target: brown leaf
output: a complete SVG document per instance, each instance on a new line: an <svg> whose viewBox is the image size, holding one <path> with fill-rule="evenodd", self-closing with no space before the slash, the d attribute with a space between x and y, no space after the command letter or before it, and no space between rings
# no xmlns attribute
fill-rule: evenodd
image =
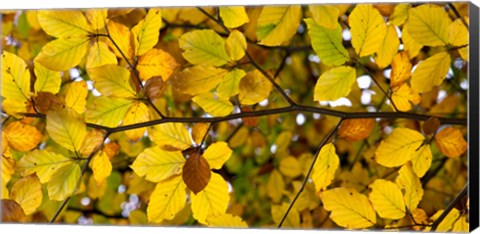
<svg viewBox="0 0 480 234"><path fill-rule="evenodd" d="M242 120L245 126L249 127L253 127L257 125L258 123L258 117L243 117ZM242 112L251 112L254 110L251 107L247 106L242 106Z"/></svg>
<svg viewBox="0 0 480 234"><path fill-rule="evenodd" d="M339 129L339 136L342 138L346 139L348 141L357 141L362 140L368 137L370 134L374 126L375 120L373 119L348 119L344 121L343 121Z"/></svg>
<svg viewBox="0 0 480 234"><path fill-rule="evenodd" d="M422 127L423 130L425 134L429 135L432 134L437 131L437 130L440 126L440 121L437 119L439 118L431 117L425 121Z"/></svg>
<svg viewBox="0 0 480 234"><path fill-rule="evenodd" d="M36 107L40 112L44 113L48 112L48 111L52 105L54 106L61 105L63 104L62 100L58 97L48 92L39 92L37 95L35 102Z"/></svg>
<svg viewBox="0 0 480 234"><path fill-rule="evenodd" d="M166 84L161 77L153 77L146 82L145 87L145 92L148 97L152 100L154 100L162 96L165 92L166 88Z"/></svg>
<svg viewBox="0 0 480 234"><path fill-rule="evenodd" d="M211 176L210 166L205 158L199 153L195 152L189 157L185 163L183 168L183 172L182 176L185 183L190 190L196 194L204 189L207 185L210 180Z"/></svg>
<svg viewBox="0 0 480 234"><path fill-rule="evenodd" d="M2 199L0 204L1 210L0 221L3 222L25 222L26 220L26 216L23 210L20 205L16 202L12 200L6 199Z"/></svg>

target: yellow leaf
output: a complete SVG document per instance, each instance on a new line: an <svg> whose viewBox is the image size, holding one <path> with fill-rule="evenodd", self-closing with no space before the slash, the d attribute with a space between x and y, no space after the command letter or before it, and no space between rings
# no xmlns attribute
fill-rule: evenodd
<svg viewBox="0 0 480 234"><path fill-rule="evenodd" d="M2 58L2 81L1 96L5 98L24 102L28 101L31 95L30 92L30 73L24 60L14 54L10 53L6 51L3 51Z"/></svg>
<svg viewBox="0 0 480 234"><path fill-rule="evenodd" d="M104 141L104 137L105 133L101 130L95 129L91 129L93 130L88 131L83 140L81 148L79 150L80 153L85 156L88 156L93 152L97 150L103 145Z"/></svg>
<svg viewBox="0 0 480 234"><path fill-rule="evenodd" d="M28 153L20 159L17 166L22 171L22 175L25 176L35 173L39 177L41 183L45 183L49 181L53 174L60 168L72 162L72 159L66 157L62 155L44 150L35 150Z"/></svg>
<svg viewBox="0 0 480 234"><path fill-rule="evenodd" d="M436 232L447 232L452 231L452 227L453 228L455 223L458 219L460 215L460 211L458 209L454 208L448 213L448 214L440 223L437 227ZM430 219L434 221L438 219L442 213L446 210L438 210Z"/></svg>
<svg viewBox="0 0 480 234"><path fill-rule="evenodd" d="M308 7L316 24L317 24L325 28L331 29L335 29L339 27L338 24L338 19L340 11L340 10L337 6L333 5L328 5L324 4L326 5L309 5Z"/></svg>
<svg viewBox="0 0 480 234"><path fill-rule="evenodd" d="M130 71L123 67L113 64L110 64L99 67L94 68L87 70L90 77L95 83L95 88L99 90L103 95L111 97L133 97L137 94L132 88L129 82L130 78Z"/></svg>
<svg viewBox="0 0 480 234"><path fill-rule="evenodd" d="M15 172L16 168L16 161L12 158L9 158L3 155L1 158L1 164L0 168L1 170L0 179L1 183L0 192L0 199L8 199L9 197L9 192L7 186L8 183ZM17 168L21 169L22 168L18 167Z"/></svg>
<svg viewBox="0 0 480 234"><path fill-rule="evenodd" d="M20 114L17 113L24 113L28 112L29 108L30 105L26 102L20 101L15 100L17 99L4 99L1 104L4 111L9 115L10 115L14 116L18 118L22 118L24 116Z"/></svg>
<svg viewBox="0 0 480 234"><path fill-rule="evenodd" d="M239 86L239 100L241 104L246 105L252 105L264 100L269 96L272 89L272 85L270 82L259 70L256 69L247 73L246 76L241 79Z"/></svg>
<svg viewBox="0 0 480 234"><path fill-rule="evenodd" d="M29 215L35 212L37 208L41 205L43 197L42 188L38 177L34 175L30 175L19 180L15 182L11 190L10 195L11 199L17 202L22 208L26 215Z"/></svg>
<svg viewBox="0 0 480 234"><path fill-rule="evenodd" d="M400 85L404 83L411 75L412 64L410 63L410 59L408 55L408 52L404 51L402 51L393 57L392 64L392 69L390 73L390 85L392 88Z"/></svg>
<svg viewBox="0 0 480 234"><path fill-rule="evenodd" d="M93 158L90 166L93 172L93 176L97 184L102 184L105 180L111 174L112 170L112 165L108 156L104 151L99 151Z"/></svg>
<svg viewBox="0 0 480 234"><path fill-rule="evenodd" d="M391 25L390 24L387 28L385 36L377 52L377 56L375 57L375 61L379 67L380 68L384 68L391 64L393 58L396 54L398 50L400 43L397 32L395 26Z"/></svg>
<svg viewBox="0 0 480 234"><path fill-rule="evenodd" d="M44 46L42 48L40 52L34 60L49 69L55 71L64 71L76 66L80 63L84 56L87 51L89 44L89 39L81 38L68 38L63 39L57 39L53 41L49 42Z"/></svg>
<svg viewBox="0 0 480 234"><path fill-rule="evenodd" d="M169 79L171 75L179 65L176 61L174 57L173 57L168 53L162 50L154 48L150 50L144 54L138 59L137 68L139 72L140 78L143 80L148 80L155 76L160 76L164 82Z"/></svg>
<svg viewBox="0 0 480 234"><path fill-rule="evenodd" d="M289 206L289 204L285 202L284 202L280 205L272 205L271 209L272 217L272 218L276 225L280 225L279 224L287 210ZM291 209L284 222L281 227L289 227L291 228L296 227L300 227L300 215L297 209Z"/></svg>
<svg viewBox="0 0 480 234"><path fill-rule="evenodd" d="M215 173L212 173L211 178L208 184L205 189L195 195L196 194L191 193L190 196L192 207L193 216L200 224L208 224L206 220L209 216L216 216L220 215L225 214L230 200L230 198L228 190L228 186L224 179L219 175Z"/></svg>
<svg viewBox="0 0 480 234"><path fill-rule="evenodd" d="M82 114L85 110L86 102L86 98L88 94L88 90L86 82L82 80L78 82L73 82L69 84L67 92L65 98L65 105L70 108L71 108L77 112L78 114Z"/></svg>
<svg viewBox="0 0 480 234"><path fill-rule="evenodd" d="M217 92L220 97L227 99L239 93L239 85L241 80L246 74L246 72L240 69L234 68L234 69L228 72L220 83L217 88Z"/></svg>
<svg viewBox="0 0 480 234"><path fill-rule="evenodd" d="M387 28L383 18L376 8L375 8L370 4L358 4L351 13L349 17L349 23L352 37L351 41L356 53L361 57L367 56L377 52L385 37L387 30Z"/></svg>
<svg viewBox="0 0 480 234"><path fill-rule="evenodd" d="M435 136L435 142L437 146L443 154L448 157L454 158L459 157L466 152L468 145L464 138L461 130L456 128L451 127L447 127L438 132Z"/></svg>
<svg viewBox="0 0 480 234"><path fill-rule="evenodd" d="M96 41L89 47L89 51L87 56L86 65L87 70L93 68L98 67L109 64L117 64L117 59L114 53L110 50L105 42L100 41Z"/></svg>
<svg viewBox="0 0 480 234"><path fill-rule="evenodd" d="M284 191L285 187L285 183L283 178L279 171L275 168L271 173L268 180L267 185L267 194L272 200L272 202L276 203L280 201L283 196Z"/></svg>
<svg viewBox="0 0 480 234"><path fill-rule="evenodd" d="M279 169L282 174L289 177L294 178L302 174L302 168L299 161L294 157L290 156L286 156L288 157L284 157L280 162L280 164Z"/></svg>
<svg viewBox="0 0 480 234"><path fill-rule="evenodd" d="M8 124L3 131L6 140L11 148L18 151L26 152L31 150L35 148L41 142L43 137L40 131L39 131L33 126L28 125L23 123L19 121L15 121L15 122Z"/></svg>
<svg viewBox="0 0 480 234"><path fill-rule="evenodd" d="M468 233L469 231L469 222L468 224L466 215L462 215L462 216L458 218L456 222L455 222L451 231L457 233Z"/></svg>
<svg viewBox="0 0 480 234"><path fill-rule="evenodd" d="M373 119L346 119L348 120L344 120L339 128L338 132L338 136L341 138L345 139L348 141L359 141L365 139L369 137L372 131L375 124L375 120Z"/></svg>
<svg viewBox="0 0 480 234"><path fill-rule="evenodd" d="M107 20L108 10L109 9L89 9L85 11L85 14L86 18L90 25L92 33L93 32L97 32L105 27L105 24Z"/></svg>
<svg viewBox="0 0 480 234"><path fill-rule="evenodd" d="M131 167L136 174L140 176L146 176L146 180L154 182L159 182L164 180L172 176L181 174L183 165L186 161L181 152L177 151L163 151L160 147L156 146L154 147L148 148L138 155Z"/></svg>
<svg viewBox="0 0 480 234"><path fill-rule="evenodd" d="M226 52L231 61L237 61L241 59L245 54L245 52L247 48L247 44L245 36L240 31L234 30L230 32L230 34L226 40Z"/></svg>
<svg viewBox="0 0 480 234"><path fill-rule="evenodd" d="M207 30L198 30L186 33L181 36L178 41L179 43L179 47L185 51L182 54L185 59L192 64L196 65L215 66L221 66L225 64L230 60L226 52L224 39L214 31L209 29Z"/></svg>
<svg viewBox="0 0 480 234"><path fill-rule="evenodd" d="M119 122L123 120L125 116L133 101L122 98L114 98L102 96L94 99L93 103L89 107L85 117L86 121L102 125L109 127L114 127L118 126Z"/></svg>
<svg viewBox="0 0 480 234"><path fill-rule="evenodd" d="M354 188L349 188L339 187L319 193L325 209L331 212L330 218L337 224L340 226L348 228L367 228L376 224L376 215L374 210L368 199L365 195L358 193Z"/></svg>
<svg viewBox="0 0 480 234"><path fill-rule="evenodd" d="M393 91L392 95L391 97L393 102L399 111L408 111L412 109L412 105L414 106L418 104L420 101L420 96L417 92L413 91L407 83L404 83L400 86L392 89ZM393 109L393 104L392 107Z"/></svg>
<svg viewBox="0 0 480 234"><path fill-rule="evenodd" d="M198 95L193 98L192 97L192 101L196 103L205 110L205 111L213 116L225 116L229 114L233 111L234 107L228 99L220 98L222 97L217 97L212 93L208 92L203 94Z"/></svg>
<svg viewBox="0 0 480 234"><path fill-rule="evenodd" d="M203 139L206 134L208 134L209 126L211 124L207 123L203 123L199 122L201 123L195 123L192 128L192 137L195 143L199 145L200 144L201 144Z"/></svg>
<svg viewBox="0 0 480 234"><path fill-rule="evenodd" d="M257 21L256 34L260 44L270 46L276 46L280 45L289 40L294 36L300 23L302 12L301 6L297 5L292 5L288 7L282 7L264 6Z"/></svg>
<svg viewBox="0 0 480 234"><path fill-rule="evenodd" d="M89 33L90 26L89 28L86 18L81 11L75 10L38 10L37 13L38 21L44 31L48 34L55 37L60 38L64 38L81 37L86 38Z"/></svg>
<svg viewBox="0 0 480 234"><path fill-rule="evenodd" d="M415 173L411 165L410 164L406 164L400 168L398 177L396 179L396 183L404 192L403 198L405 202L406 207L410 210L414 210L418 205L422 198L424 193L421 182L419 178Z"/></svg>
<svg viewBox="0 0 480 234"><path fill-rule="evenodd" d="M400 3L396 5L395 5L393 14L391 16L390 14L389 20L392 24L396 26L400 26L403 24L404 24L408 17L408 12L411 7L411 4L409 3Z"/></svg>
<svg viewBox="0 0 480 234"><path fill-rule="evenodd" d="M132 32L136 40L134 40L136 50L135 55L138 56L145 54L149 50L153 48L157 43L159 38L160 30L162 23L161 10L158 8L148 10L148 12L144 19L140 21L137 25L132 28Z"/></svg>
<svg viewBox="0 0 480 234"><path fill-rule="evenodd" d="M82 144L84 137L87 133L85 120L84 122L83 118L70 108L64 108L66 109L51 110L47 112L46 121L46 129L52 139L60 145L69 150L74 151L78 151Z"/></svg>
<svg viewBox="0 0 480 234"><path fill-rule="evenodd" d="M143 225L147 225L148 223L148 219L146 213L142 210L137 209L130 212L128 217L128 221L130 225L136 225L138 226Z"/></svg>
<svg viewBox="0 0 480 234"><path fill-rule="evenodd" d="M241 26L244 24L249 22L249 19L244 6L222 6L224 7L219 7L219 13L225 26L229 28L236 28Z"/></svg>
<svg viewBox="0 0 480 234"><path fill-rule="evenodd" d="M131 106L127 112L122 122L122 125L128 125L146 122L150 120L149 111L148 107L143 103L139 101L135 101ZM125 132L125 133L132 141L136 141L141 138L144 135L146 128L144 127L140 128L138 128L126 131Z"/></svg>
<svg viewBox="0 0 480 234"><path fill-rule="evenodd" d="M38 21L37 12L38 11L32 10L25 12L27 18L28 24L29 22L30 26L36 30L40 29L41 27Z"/></svg>
<svg viewBox="0 0 480 234"><path fill-rule="evenodd" d="M34 71L36 78L34 86L35 93L42 92L49 92L53 94L57 94L59 92L61 83L61 77L60 72L53 71L46 68L37 62L34 62Z"/></svg>
<svg viewBox="0 0 480 234"><path fill-rule="evenodd" d="M209 227L237 228L248 228L247 224L241 217L230 214L223 214L221 215L215 216L211 216L207 218L207 222Z"/></svg>
<svg viewBox="0 0 480 234"><path fill-rule="evenodd" d="M422 48L423 48L423 45L419 44L411 35L408 28L409 28L408 24L404 24L403 26L402 33L402 41L404 45L404 50L407 51L410 58L413 58L417 56Z"/></svg>
<svg viewBox="0 0 480 234"><path fill-rule="evenodd" d="M415 39L417 43L427 46L440 46L447 45L449 36L449 27L451 23L451 19L447 13L442 7L430 4L424 4L409 10L407 23L408 25L408 31L411 36Z"/></svg>
<svg viewBox="0 0 480 234"><path fill-rule="evenodd" d="M314 101L333 101L346 96L350 93L352 86L356 81L356 72L354 68L347 66L341 66L329 70L325 72L319 77L315 86L314 95Z"/></svg>
<svg viewBox="0 0 480 234"><path fill-rule="evenodd" d="M206 150L203 155L203 157L207 160L209 165L211 169L220 169L224 164L230 157L232 154L232 150L227 146L229 145L225 142L218 142L211 144Z"/></svg>
<svg viewBox="0 0 480 234"><path fill-rule="evenodd" d="M461 19L456 19L450 26L449 39L449 43L454 46L461 46L465 45L469 43L469 35L468 30L463 23Z"/></svg>
<svg viewBox="0 0 480 234"><path fill-rule="evenodd" d="M377 179L368 187L372 190L369 194L369 200L371 201L374 208L376 210L380 217L388 219L400 219L404 217L406 213L405 207L405 203L403 199L402 193L399 187L395 183L385 180L381 179Z"/></svg>
<svg viewBox="0 0 480 234"><path fill-rule="evenodd" d="M426 92L430 91L433 87L441 84L446 76L450 68L451 59L449 53L445 52L441 52L434 55L419 63L412 75L411 82L412 89L420 93Z"/></svg>
<svg viewBox="0 0 480 234"><path fill-rule="evenodd" d="M283 131L283 132L279 134L275 140L274 144L277 146L276 152L278 153L283 152L287 150L289 145L292 141L292 132L288 131Z"/></svg>
<svg viewBox="0 0 480 234"><path fill-rule="evenodd" d="M173 81L173 85L179 90L186 94L195 95L205 93L211 90L216 87L223 77L227 72L226 70L212 67L198 66L195 66L184 69L182 72L177 73Z"/></svg>
<svg viewBox="0 0 480 234"><path fill-rule="evenodd" d="M423 135L416 131L406 128L395 128L393 131L386 139L382 140L375 153L375 161L380 164L387 167L395 167L400 166L404 164L411 159L415 152L422 144L425 139Z"/></svg>
<svg viewBox="0 0 480 234"><path fill-rule="evenodd" d="M419 177L423 177L425 174L430 168L432 161L432 157L433 157L431 152L430 145L426 144L413 153L411 160L412 164L412 167L414 171L417 175Z"/></svg>
<svg viewBox="0 0 480 234"><path fill-rule="evenodd" d="M347 50L344 47L342 43L342 30L340 26L338 26L334 29L326 28L318 24L310 18L303 20L306 22L308 29L308 33L311 39L311 43L314 50L318 55L320 57L320 61L325 64L331 66L336 66L341 65L350 60Z"/></svg>
<svg viewBox="0 0 480 234"><path fill-rule="evenodd" d="M116 56L123 59L122 53L130 61L134 56L134 37L131 31L124 25L120 23L110 20L107 25L108 32L112 40L107 40L108 46L115 52Z"/></svg>
<svg viewBox="0 0 480 234"><path fill-rule="evenodd" d="M324 190L327 186L331 184L334 178L336 170L337 170L340 164L339 158L335 151L335 146L331 143L330 143L323 146L320 151L317 159L315 163L313 168L312 179L315 185L317 191Z"/></svg>
<svg viewBox="0 0 480 234"><path fill-rule="evenodd" d="M172 220L179 211L185 206L186 200L186 191L185 193L186 186L183 181L181 176L175 176L173 178L159 182L156 186L150 197L147 209L147 213L148 221L152 223L159 223L165 220Z"/></svg>
<svg viewBox="0 0 480 234"><path fill-rule="evenodd" d="M190 136L183 123L176 123L170 122L168 123L164 123L148 128L148 134L150 138L155 144L159 145L162 149L170 151L183 150L187 149L192 145L192 141Z"/></svg>
<svg viewBox="0 0 480 234"><path fill-rule="evenodd" d="M81 169L79 165L74 163L70 163L63 166L57 170L52 176L47 185L47 188L50 200L57 201L62 201L73 194L77 186L80 181L81 173Z"/></svg>

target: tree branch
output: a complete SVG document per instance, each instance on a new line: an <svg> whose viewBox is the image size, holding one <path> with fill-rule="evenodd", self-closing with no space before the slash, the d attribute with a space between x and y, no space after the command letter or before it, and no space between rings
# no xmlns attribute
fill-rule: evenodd
<svg viewBox="0 0 480 234"><path fill-rule="evenodd" d="M321 149L337 131L341 124L343 120L342 118L337 124L336 127L331 130L325 137L317 149L315 155L307 172L300 188L293 199L278 225L278 228L281 228L284 222L290 211L294 205L301 193L304 189L309 179L310 175L312 171Z"/></svg>
<svg viewBox="0 0 480 234"><path fill-rule="evenodd" d="M446 217L450 212L461 200L464 196L468 194L468 181L456 197L449 203L447 207L443 212L435 221L432 225L430 232L435 232L439 225Z"/></svg>

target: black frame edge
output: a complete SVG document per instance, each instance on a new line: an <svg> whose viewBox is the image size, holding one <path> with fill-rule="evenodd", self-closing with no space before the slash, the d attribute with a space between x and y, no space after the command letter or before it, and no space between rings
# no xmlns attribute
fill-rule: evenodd
<svg viewBox="0 0 480 234"><path fill-rule="evenodd" d="M469 92L468 103L469 107L468 114L468 124L469 128L468 133L469 151L469 200L470 204L469 217L469 229L472 231L479 227L479 160L479 91L479 69L480 65L479 52L479 31L480 27L479 12L479 8L471 2L469 4L469 46Z"/></svg>

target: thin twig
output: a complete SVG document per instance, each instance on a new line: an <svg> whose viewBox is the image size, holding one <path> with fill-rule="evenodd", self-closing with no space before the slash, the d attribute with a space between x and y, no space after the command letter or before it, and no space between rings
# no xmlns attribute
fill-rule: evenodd
<svg viewBox="0 0 480 234"><path fill-rule="evenodd" d="M92 152L91 152L83 166L81 170L81 174L75 186L73 193L69 197L65 199L57 210L52 218L49 223L54 223L62 211L66 206L72 197L76 192L78 189L84 175L87 169L90 162L98 151L102 149L102 147L99 147L98 149ZM110 134L111 133L107 131L104 136L103 141L103 143L106 139Z"/></svg>
<svg viewBox="0 0 480 234"><path fill-rule="evenodd" d="M305 187L308 181L316 161L319 155L321 149L337 131L343 120L342 118L337 124L336 127L331 130L325 137L317 149L315 155L307 172L300 188L293 199L278 225L278 228L281 228L285 220L296 201Z"/></svg>
<svg viewBox="0 0 480 234"><path fill-rule="evenodd" d="M468 24L467 23L463 17L461 17L461 16L456 8L453 4L454 3L449 3L447 4L449 8L453 11L457 18L459 18L467 29L469 28Z"/></svg>
<svg viewBox="0 0 480 234"><path fill-rule="evenodd" d="M435 232L439 225L445 218L450 212L461 200L464 196L468 194L468 181L467 183L457 195L448 205L447 207L442 213L435 221L432 225L430 232Z"/></svg>

